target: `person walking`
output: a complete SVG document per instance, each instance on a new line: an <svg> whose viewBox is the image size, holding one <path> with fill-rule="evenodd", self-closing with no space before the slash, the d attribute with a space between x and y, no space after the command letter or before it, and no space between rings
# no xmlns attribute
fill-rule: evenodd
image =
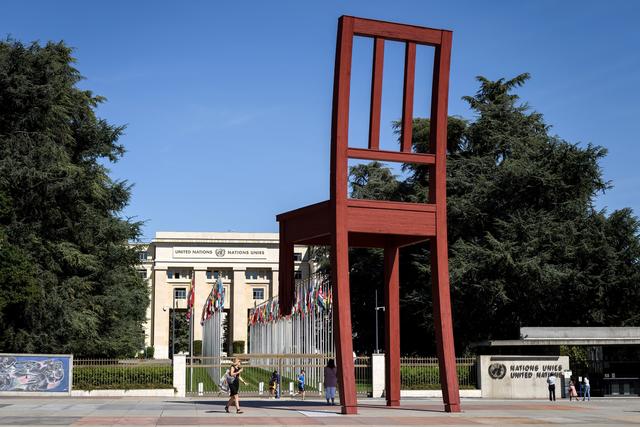
<svg viewBox="0 0 640 427"><path fill-rule="evenodd" d="M583 380L584 387L583 385L584 392L583 397L583 401L587 400L590 401L590 382L588 377L586 375Z"/></svg>
<svg viewBox="0 0 640 427"><path fill-rule="evenodd" d="M547 381L549 393L549 400L552 401L556 401L555 388L556 390L556 378L555 373L551 372L547 378Z"/></svg>
<svg viewBox="0 0 640 427"><path fill-rule="evenodd" d="M305 371L306 370L302 369L299 376L298 377L297 382L298 380L298 391L301 395L301 399L305 401L305 384L306 376Z"/></svg>
<svg viewBox="0 0 640 427"><path fill-rule="evenodd" d="M229 380L229 386L230 398L225 406L225 410L228 414L229 410L229 406L234 405L236 408L236 413L240 414L244 412L240 409L239 388L240 382L246 385L246 382L241 378L241 374L243 370L239 359L235 357L234 361L229 370L228 378Z"/></svg>
<svg viewBox="0 0 640 427"><path fill-rule="evenodd" d="M569 385L569 398L571 402L575 397L575 401L579 401L578 396L576 389L574 380L572 379L571 378Z"/></svg>
<svg viewBox="0 0 640 427"><path fill-rule="evenodd" d="M335 405L334 401L337 383L337 369L335 365L334 359L330 359L324 369L324 373L325 395L327 404Z"/></svg>

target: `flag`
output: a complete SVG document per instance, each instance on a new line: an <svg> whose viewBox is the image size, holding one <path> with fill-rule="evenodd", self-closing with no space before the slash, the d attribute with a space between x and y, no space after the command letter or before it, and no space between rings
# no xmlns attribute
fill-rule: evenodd
<svg viewBox="0 0 640 427"><path fill-rule="evenodd" d="M189 321L191 319L192 313L195 297L195 271L192 271L192 278L187 299L187 312L186 316Z"/></svg>
<svg viewBox="0 0 640 427"><path fill-rule="evenodd" d="M219 300L219 304L218 305L220 310L224 309L225 295L225 291L221 277L219 276L217 280L216 287L217 285L217 295Z"/></svg>
<svg viewBox="0 0 640 427"><path fill-rule="evenodd" d="M320 307L324 310L326 310L326 309L325 299L322 291L322 288L319 288L317 294L317 303L319 307Z"/></svg>

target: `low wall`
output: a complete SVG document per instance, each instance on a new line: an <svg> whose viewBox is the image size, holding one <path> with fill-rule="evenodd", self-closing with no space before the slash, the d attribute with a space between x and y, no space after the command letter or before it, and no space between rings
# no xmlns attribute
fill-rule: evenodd
<svg viewBox="0 0 640 427"><path fill-rule="evenodd" d="M111 390L103 389L101 390L93 390L89 391L83 390L74 390L70 393L72 397L173 397L177 395L174 389L143 389L121 390Z"/></svg>
<svg viewBox="0 0 640 427"><path fill-rule="evenodd" d="M508 399L548 399L548 391L547 378L552 371L556 377L556 395L559 399L561 395L561 379L563 372L569 369L569 356L479 356L479 376L478 380L483 398Z"/></svg>
<svg viewBox="0 0 640 427"><path fill-rule="evenodd" d="M401 397L410 397L433 398L442 398L442 390L401 390ZM473 389L461 389L459 392L461 398L482 398L481 390Z"/></svg>

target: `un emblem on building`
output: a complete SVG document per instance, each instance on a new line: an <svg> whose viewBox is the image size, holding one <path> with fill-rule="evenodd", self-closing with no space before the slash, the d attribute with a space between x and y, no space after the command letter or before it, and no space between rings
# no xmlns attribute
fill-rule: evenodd
<svg viewBox="0 0 640 427"><path fill-rule="evenodd" d="M216 249L215 251L215 255L218 257L224 257L225 253L225 249Z"/></svg>
<svg viewBox="0 0 640 427"><path fill-rule="evenodd" d="M488 372L491 378L496 379L501 379L505 377L507 369L505 365L500 363L494 363L488 366Z"/></svg>

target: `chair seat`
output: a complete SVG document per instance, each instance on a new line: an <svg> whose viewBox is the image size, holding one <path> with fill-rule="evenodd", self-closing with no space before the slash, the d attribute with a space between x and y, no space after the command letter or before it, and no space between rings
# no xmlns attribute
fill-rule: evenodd
<svg viewBox="0 0 640 427"><path fill-rule="evenodd" d="M396 245L403 246L420 242L436 235L436 205L371 200L347 199L347 227L349 235L349 246L356 247L383 247L391 241ZM331 204L329 200L277 215L277 221L283 225L288 241L298 244L309 245L329 245L332 226L332 219L335 215L332 211Z"/></svg>

